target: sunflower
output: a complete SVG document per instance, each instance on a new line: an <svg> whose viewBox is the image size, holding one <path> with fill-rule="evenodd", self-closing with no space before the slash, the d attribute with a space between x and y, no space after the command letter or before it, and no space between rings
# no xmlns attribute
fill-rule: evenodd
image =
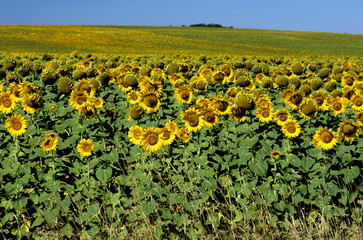
<svg viewBox="0 0 363 240"><path fill-rule="evenodd" d="M326 127L321 127L321 128L317 130L313 137L312 143L314 144L316 148L323 150L328 150L333 148L338 142L338 134L334 132Z"/></svg>
<svg viewBox="0 0 363 240"><path fill-rule="evenodd" d="M273 109L271 108L263 108L259 107L258 109L257 107L256 114L257 112L256 117L259 121L264 123L269 122L273 120L273 112L272 114Z"/></svg>
<svg viewBox="0 0 363 240"><path fill-rule="evenodd" d="M291 120L286 121L284 125L282 125L282 131L285 136L289 138L293 138L298 137L301 131L301 126L295 120L289 119Z"/></svg>
<svg viewBox="0 0 363 240"><path fill-rule="evenodd" d="M223 72L219 70L216 71L212 73L214 74L212 74L211 79L212 85L217 84L217 83L222 84L224 80L225 76L224 72Z"/></svg>
<svg viewBox="0 0 363 240"><path fill-rule="evenodd" d="M46 137L42 143L41 144L42 149L43 147L43 151L49 152L48 151L54 150L56 149L57 141L59 140L51 137Z"/></svg>
<svg viewBox="0 0 363 240"><path fill-rule="evenodd" d="M343 97L347 99L348 100L349 100L354 96L358 94L359 94L359 90L358 89L354 87L350 87L346 86L347 87L344 87L342 91Z"/></svg>
<svg viewBox="0 0 363 240"><path fill-rule="evenodd" d="M328 104L328 96L326 92L327 91L322 90L318 90L309 96L309 98L314 99L316 103L318 106L319 110L329 110Z"/></svg>
<svg viewBox="0 0 363 240"><path fill-rule="evenodd" d="M289 120L290 118L291 120L291 116L290 112L289 112L285 109L280 109L282 110L277 110L273 115L274 120L277 124L277 125L282 126L286 123L285 122Z"/></svg>
<svg viewBox="0 0 363 240"><path fill-rule="evenodd" d="M81 79L83 80L78 80L78 81L74 86L74 90L77 91L86 92L89 96L93 96L96 90L89 80L85 79Z"/></svg>
<svg viewBox="0 0 363 240"><path fill-rule="evenodd" d="M327 103L329 110L330 111L335 115L339 115L345 112L346 108L346 100L345 102L344 98L336 97L331 96L328 100L328 103Z"/></svg>
<svg viewBox="0 0 363 240"><path fill-rule="evenodd" d="M359 126L363 127L363 112L358 112L357 114L356 112L355 119Z"/></svg>
<svg viewBox="0 0 363 240"><path fill-rule="evenodd" d="M10 113L14 110L16 106L16 102L13 96L8 92L1 92L0 95L0 112L8 114L9 113Z"/></svg>
<svg viewBox="0 0 363 240"><path fill-rule="evenodd" d="M29 94L36 93L34 94L38 94L40 92L40 88L36 86L33 84L29 83L25 81L24 81L19 84L20 86L20 97L22 97L22 98Z"/></svg>
<svg viewBox="0 0 363 240"><path fill-rule="evenodd" d="M343 86L344 87L349 86L347 87L352 87L354 86L357 79L357 78L356 74L353 74L352 72L348 72L344 74L341 78L341 82Z"/></svg>
<svg viewBox="0 0 363 240"><path fill-rule="evenodd" d="M177 137L183 141L185 143L189 142L190 138L188 134L188 131L184 128L179 128L176 135L177 135Z"/></svg>
<svg viewBox="0 0 363 240"><path fill-rule="evenodd" d="M229 112L228 113L230 117L231 118L236 121L240 122L244 122L246 119L247 110L246 110L235 105L234 105L229 108Z"/></svg>
<svg viewBox="0 0 363 240"><path fill-rule="evenodd" d="M163 129L162 127L159 131L160 138L163 140L163 145L171 145L175 138L175 133L170 131L165 127Z"/></svg>
<svg viewBox="0 0 363 240"><path fill-rule="evenodd" d="M128 119L129 121L136 120L140 119L143 115L144 113L143 107L142 109L141 107L137 105L134 105L130 107L129 112L129 119Z"/></svg>
<svg viewBox="0 0 363 240"><path fill-rule="evenodd" d="M191 87L192 86L186 85L183 86L175 89L175 95L178 102L182 104L188 104L192 101L193 97L193 91Z"/></svg>
<svg viewBox="0 0 363 240"><path fill-rule="evenodd" d="M211 100L212 104L211 104L213 109L214 108L216 112L219 116L223 115L227 115L229 112L230 105L231 105L229 101L221 95L216 95L218 96L214 96Z"/></svg>
<svg viewBox="0 0 363 240"><path fill-rule="evenodd" d="M70 104L74 109L78 110L84 105L90 102L90 96L86 93L88 92L82 91L72 91L71 95L70 96Z"/></svg>
<svg viewBox="0 0 363 240"><path fill-rule="evenodd" d="M165 124L165 128L172 133L176 134L178 130L178 128L177 123L171 120L170 120Z"/></svg>
<svg viewBox="0 0 363 240"><path fill-rule="evenodd" d="M295 91L286 99L286 103L294 110L298 110L300 105L301 104L303 100L305 95L304 92L300 91Z"/></svg>
<svg viewBox="0 0 363 240"><path fill-rule="evenodd" d="M315 101L310 99L304 99L299 108L300 113L301 117L302 117L307 120L311 120L315 118L319 109Z"/></svg>
<svg viewBox="0 0 363 240"><path fill-rule="evenodd" d="M128 134L128 135L130 142L131 142L136 145L141 145L141 138L143 131L143 129L139 126L138 125L130 127Z"/></svg>
<svg viewBox="0 0 363 240"><path fill-rule="evenodd" d="M158 131L152 127L148 127L150 128L145 129L142 134L141 137L141 144L144 150L145 150L149 152L155 152L159 150L163 145L163 141L160 135L160 131Z"/></svg>
<svg viewBox="0 0 363 240"><path fill-rule="evenodd" d="M138 83L140 90L140 92L145 93L151 92L155 93L158 97L162 95L163 91L162 78L158 78L159 75L154 75L156 76L151 76L150 78L147 76L141 76Z"/></svg>
<svg viewBox="0 0 363 240"><path fill-rule="evenodd" d="M28 113L28 114L32 114L37 110L42 108L44 103L44 101L36 94L27 94L23 99L21 105L24 111Z"/></svg>
<svg viewBox="0 0 363 240"><path fill-rule="evenodd" d="M97 98L92 99L92 105L96 107L97 108L102 108L104 102L102 98L101 97L97 97Z"/></svg>
<svg viewBox="0 0 363 240"><path fill-rule="evenodd" d="M203 126L203 122L200 118L199 112L193 107L192 107L188 109L183 113L181 113L181 117L183 122L184 122L186 129L190 132L195 132L200 130Z"/></svg>
<svg viewBox="0 0 363 240"><path fill-rule="evenodd" d="M208 109L206 109L202 110L201 115L201 119L202 119L205 126L209 128L210 127L212 127L219 123L219 118L217 114L210 108Z"/></svg>
<svg viewBox="0 0 363 240"><path fill-rule="evenodd" d="M347 142L354 140L358 135L360 131L360 126L354 123L350 120L346 120L339 123L339 127L338 132L341 137Z"/></svg>
<svg viewBox="0 0 363 240"><path fill-rule="evenodd" d="M273 150L271 154L272 158L276 159L280 158L281 154L279 151L275 150Z"/></svg>
<svg viewBox="0 0 363 240"><path fill-rule="evenodd" d="M91 140L89 139L82 139L77 146L77 150L83 158L84 157L89 156L91 155L93 150L94 150L94 145L93 145Z"/></svg>
<svg viewBox="0 0 363 240"><path fill-rule="evenodd" d="M7 131L13 136L18 136L23 134L26 132L27 124L27 120L23 117L20 115L13 114L8 120L7 118L6 125Z"/></svg>
<svg viewBox="0 0 363 240"><path fill-rule="evenodd" d="M147 113L151 113L155 112L160 108L161 104L161 102L158 96L155 92L147 92L141 94L141 99L139 104Z"/></svg>
<svg viewBox="0 0 363 240"><path fill-rule="evenodd" d="M270 98L266 95L263 95L259 96L256 102L256 106L260 107L261 108L273 108L273 104Z"/></svg>
<svg viewBox="0 0 363 240"><path fill-rule="evenodd" d="M251 110L253 109L255 105L253 97L246 93L240 93L238 94L237 94L234 100L235 105L243 109L247 110Z"/></svg>
<svg viewBox="0 0 363 240"><path fill-rule="evenodd" d="M47 134L46 135L46 136L44 137L49 138L56 142L58 141L58 137L56 133L52 132Z"/></svg>
<svg viewBox="0 0 363 240"><path fill-rule="evenodd" d="M140 102L141 100L141 96L139 92L135 90L131 90L128 94L127 96L127 100L132 104L136 104Z"/></svg>
<svg viewBox="0 0 363 240"><path fill-rule="evenodd" d="M207 109L208 108L211 106L212 102L210 98L202 97L203 98L199 98L196 102L195 107L199 110Z"/></svg>
<svg viewBox="0 0 363 240"><path fill-rule="evenodd" d="M349 103L351 107L351 108L357 111L362 111L363 109L363 96L362 94L359 94L352 96L350 100L349 99Z"/></svg>

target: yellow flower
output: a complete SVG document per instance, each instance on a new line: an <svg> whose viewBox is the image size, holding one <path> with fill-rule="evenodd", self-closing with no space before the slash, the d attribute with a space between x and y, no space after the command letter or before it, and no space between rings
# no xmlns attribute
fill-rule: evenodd
<svg viewBox="0 0 363 240"><path fill-rule="evenodd" d="M8 114L9 113L10 113L14 110L16 106L16 102L13 96L8 92L1 92L0 95L0 112Z"/></svg>
<svg viewBox="0 0 363 240"><path fill-rule="evenodd" d="M345 140L343 141L351 141L355 139L358 135L360 130L360 126L354 123L350 120L346 120L339 123L339 127L338 132L340 136Z"/></svg>
<svg viewBox="0 0 363 240"><path fill-rule="evenodd" d="M193 97L193 92L192 88L188 85L185 85L175 89L175 95L178 102L184 104L188 104L192 101Z"/></svg>
<svg viewBox="0 0 363 240"><path fill-rule="evenodd" d="M82 109L80 108L85 105L85 104L90 102L90 96L86 93L88 92L82 91L73 91L70 96L70 104L74 109L78 110Z"/></svg>
<svg viewBox="0 0 363 240"><path fill-rule="evenodd" d="M179 128L177 132L177 137L180 139L185 143L189 142L190 138L188 134L188 131L184 128Z"/></svg>
<svg viewBox="0 0 363 240"><path fill-rule="evenodd" d="M54 150L56 149L56 145L58 141L58 138L56 134L54 133L49 133L51 134L46 134L45 140L41 143L41 147L43 148L43 151L49 151Z"/></svg>
<svg viewBox="0 0 363 240"><path fill-rule="evenodd" d="M208 127L212 127L219 123L219 118L217 114L210 108L208 109L206 109L202 110L201 115L201 117L205 126Z"/></svg>
<svg viewBox="0 0 363 240"><path fill-rule="evenodd" d="M136 104L140 102L141 98L141 96L139 92L135 90L131 90L128 94L127 96L127 100L132 104Z"/></svg>
<svg viewBox="0 0 363 240"><path fill-rule="evenodd" d="M236 121L240 122L244 122L246 119L247 110L246 110L235 105L234 105L229 108L229 112L228 113L230 117L231 118Z"/></svg>
<svg viewBox="0 0 363 240"><path fill-rule="evenodd" d="M315 118L319 109L315 101L310 99L304 99L299 108L300 113L301 117L302 117L307 120L311 120Z"/></svg>
<svg viewBox="0 0 363 240"><path fill-rule="evenodd" d="M195 132L201 130L201 129L203 126L203 122L200 118L199 116L199 112L193 107L191 108L190 108L183 113L181 113L181 117L183 122L184 122L186 129L190 132Z"/></svg>
<svg viewBox="0 0 363 240"><path fill-rule="evenodd" d="M94 145L93 145L91 140L89 139L82 139L77 146L77 150L83 158L84 157L89 156L91 155L93 150L94 150Z"/></svg>
<svg viewBox="0 0 363 240"><path fill-rule="evenodd" d="M216 112L219 116L223 115L227 115L229 112L230 105L231 105L229 101L221 95L216 95L218 96L215 96L211 99L212 105ZM210 106L209 104L208 107ZM198 101L197 102L198 104Z"/></svg>
<svg viewBox="0 0 363 240"><path fill-rule="evenodd" d="M148 92L150 93L142 93L141 96L141 100L139 104L147 113L151 113L155 112L160 108L161 104L161 102L156 93L152 92Z"/></svg>
<svg viewBox="0 0 363 240"><path fill-rule="evenodd" d="M277 125L282 126L286 123L285 122L289 120L290 118L291 120L291 116L290 112L289 112L285 109L280 109L282 110L277 110L274 114L273 116L274 120L277 124Z"/></svg>
<svg viewBox="0 0 363 240"><path fill-rule="evenodd" d="M344 98L336 97L330 97L328 101L328 107L331 112L335 115L339 115L345 112L346 108L346 100L345 102Z"/></svg>
<svg viewBox="0 0 363 240"><path fill-rule="evenodd" d="M273 150L271 154L272 158L277 159L281 156L281 153L279 151L275 150Z"/></svg>
<svg viewBox="0 0 363 240"><path fill-rule="evenodd" d="M85 79L81 79L83 80L77 80L79 81L75 84L74 89L76 91L86 92L89 96L93 96L96 90L89 80Z"/></svg>
<svg viewBox="0 0 363 240"><path fill-rule="evenodd" d="M140 119L142 117L144 113L143 109L139 106L138 105L134 105L130 107L129 112L129 117L128 119L129 121L136 120Z"/></svg>
<svg viewBox="0 0 363 240"><path fill-rule="evenodd" d="M172 132L165 127L163 128L161 128L159 132L160 137L163 141L163 145L171 145L175 138L175 134L176 133Z"/></svg>
<svg viewBox="0 0 363 240"><path fill-rule="evenodd" d="M94 98L92 101L92 104L97 108L102 108L104 102L102 98L100 97L96 97L98 98Z"/></svg>
<svg viewBox="0 0 363 240"><path fill-rule="evenodd" d="M363 112L358 112L357 114L356 112L355 119L359 126L363 126Z"/></svg>
<svg viewBox="0 0 363 240"><path fill-rule="evenodd" d="M298 137L301 131L301 126L295 120L289 119L291 120L286 121L284 125L282 127L282 131L285 136L289 138L293 138Z"/></svg>
<svg viewBox="0 0 363 240"><path fill-rule="evenodd" d="M261 107L256 110L257 116L256 114L257 119L261 122L265 122L263 123L269 122L273 120L273 117L272 108L261 108Z"/></svg>
<svg viewBox="0 0 363 240"><path fill-rule="evenodd" d="M38 95L34 94L27 94L23 99L21 105L24 111L28 113L28 114L32 114L37 110L42 108L43 106L43 101Z"/></svg>
<svg viewBox="0 0 363 240"><path fill-rule="evenodd" d="M169 131L175 134L177 133L178 129L177 123L171 120L170 120L165 124L165 128L169 130L167 131Z"/></svg>
<svg viewBox="0 0 363 240"><path fill-rule="evenodd" d="M141 136L141 144L144 150L148 151L149 152L155 152L159 150L163 145L163 141L159 134L160 134L160 131L155 130L153 127L148 127L150 128L145 129Z"/></svg>
<svg viewBox="0 0 363 240"><path fill-rule="evenodd" d="M6 127L8 132L13 136L18 136L23 134L26 132L27 124L27 120L23 117L21 115L17 115L13 114L6 122Z"/></svg>
<svg viewBox="0 0 363 240"><path fill-rule="evenodd" d="M338 134L334 132L326 127L321 127L321 128L317 130L313 137L312 143L314 144L316 148L323 150L328 150L333 148L338 142Z"/></svg>
<svg viewBox="0 0 363 240"><path fill-rule="evenodd" d="M128 134L129 139L133 144L137 145L141 145L141 138L143 131L143 129L139 126L138 125L130 127Z"/></svg>
<svg viewBox="0 0 363 240"><path fill-rule="evenodd" d="M363 111L363 95L361 94L356 94L358 95L353 95L349 101L351 108L357 111Z"/></svg>

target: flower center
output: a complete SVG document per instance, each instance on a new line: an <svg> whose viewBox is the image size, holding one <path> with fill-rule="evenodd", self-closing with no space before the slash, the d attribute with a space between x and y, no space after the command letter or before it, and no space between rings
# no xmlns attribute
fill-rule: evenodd
<svg viewBox="0 0 363 240"><path fill-rule="evenodd" d="M342 129L344 134L347 135L351 135L355 133L356 131L356 130L355 126L349 123L347 124L345 124Z"/></svg>
<svg viewBox="0 0 363 240"><path fill-rule="evenodd" d="M287 127L287 131L290 133L295 133L296 129L294 125L291 125Z"/></svg>
<svg viewBox="0 0 363 240"><path fill-rule="evenodd" d="M158 98L154 95L147 95L144 100L144 102L147 107L154 108L156 107L158 102Z"/></svg>
<svg viewBox="0 0 363 240"><path fill-rule="evenodd" d="M331 133L327 131L326 131L322 133L320 137L321 141L325 143L330 143L333 139L333 137Z"/></svg>
<svg viewBox="0 0 363 240"><path fill-rule="evenodd" d="M334 103L333 108L335 111L338 111L342 109L342 104L340 103Z"/></svg>
<svg viewBox="0 0 363 240"><path fill-rule="evenodd" d="M284 114L281 114L279 118L281 120L279 121L285 122L287 119L287 114L283 113Z"/></svg>
<svg viewBox="0 0 363 240"><path fill-rule="evenodd" d="M268 118L270 115L269 111L263 111L261 115L263 116L261 117Z"/></svg>
<svg viewBox="0 0 363 240"><path fill-rule="evenodd" d="M363 103L362 99L356 99L355 104L355 105L359 107L363 105Z"/></svg>
<svg viewBox="0 0 363 240"><path fill-rule="evenodd" d="M191 114L188 118L188 121L191 126L194 127L198 125L199 121L199 117L195 114L192 115Z"/></svg>
<svg viewBox="0 0 363 240"><path fill-rule="evenodd" d="M6 109L7 108L11 107L12 103L12 100L9 98L5 98L3 101L3 105Z"/></svg>
<svg viewBox="0 0 363 240"><path fill-rule="evenodd" d="M158 139L156 135L155 134L151 134L150 136L149 134L147 141L149 145L155 145L157 143Z"/></svg>
<svg viewBox="0 0 363 240"><path fill-rule="evenodd" d="M16 130L20 130L22 127L22 123L17 121L18 122L14 122L13 125L13 129Z"/></svg>

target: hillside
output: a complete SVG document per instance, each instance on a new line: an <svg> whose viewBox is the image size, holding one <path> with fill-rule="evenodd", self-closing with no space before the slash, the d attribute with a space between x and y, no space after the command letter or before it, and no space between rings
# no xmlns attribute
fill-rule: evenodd
<svg viewBox="0 0 363 240"><path fill-rule="evenodd" d="M282 31L224 28L182 27L153 27L131 26L60 26L56 25L46 26L27 26L23 25L17 26L4 26L0 27L0 52L23 53L69 53L76 50L82 53L115 54L124 54L128 55L137 54L178 54L183 53L187 54L222 55L263 55L267 56L276 55L325 55L348 56L363 56L363 35L325 33Z"/></svg>

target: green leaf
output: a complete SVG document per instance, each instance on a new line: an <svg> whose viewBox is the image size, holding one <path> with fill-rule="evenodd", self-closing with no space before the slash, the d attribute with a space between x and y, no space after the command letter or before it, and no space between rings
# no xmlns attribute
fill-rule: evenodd
<svg viewBox="0 0 363 240"><path fill-rule="evenodd" d="M238 153L239 157L237 160L238 165L246 165L248 161L252 158L253 154L249 152L246 153L241 151L241 152Z"/></svg>
<svg viewBox="0 0 363 240"><path fill-rule="evenodd" d="M329 192L327 193L331 196L336 196L339 190L338 186L335 183L335 181L330 181L332 182L329 182L325 184L324 185L323 187L326 192Z"/></svg>
<svg viewBox="0 0 363 240"><path fill-rule="evenodd" d="M101 167L97 168L96 172L96 176L100 181L104 183L108 182L112 175L112 168L110 167L102 168L104 167Z"/></svg>
<svg viewBox="0 0 363 240"><path fill-rule="evenodd" d="M308 157L304 157L301 161L301 166L302 166L304 170L308 172L311 168L315 162L316 161L312 158Z"/></svg>
<svg viewBox="0 0 363 240"><path fill-rule="evenodd" d="M254 161L250 161L248 164L249 167L251 171L258 175L262 177L265 177L268 169L268 165L266 161L258 160Z"/></svg>
<svg viewBox="0 0 363 240"><path fill-rule="evenodd" d="M12 204L13 202L13 207L17 210L19 211L25 207L28 201L29 200L25 197L21 197L20 199L14 200L13 200Z"/></svg>
<svg viewBox="0 0 363 240"><path fill-rule="evenodd" d="M41 216L38 216L34 221L31 226L31 228L36 227L40 225L44 222L45 219Z"/></svg>

